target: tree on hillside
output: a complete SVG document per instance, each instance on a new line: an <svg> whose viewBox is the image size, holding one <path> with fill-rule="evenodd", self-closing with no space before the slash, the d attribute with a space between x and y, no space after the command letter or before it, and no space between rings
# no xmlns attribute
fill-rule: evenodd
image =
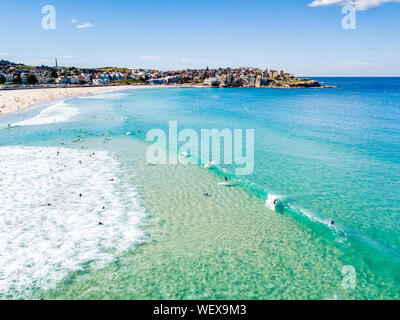
<svg viewBox="0 0 400 320"><path fill-rule="evenodd" d="M51 77L53 78L57 78L58 76L57 70L56 69L52 69L51 72Z"/></svg>
<svg viewBox="0 0 400 320"><path fill-rule="evenodd" d="M28 83L34 85L32 84L36 84L38 81L37 82L37 77L33 74L29 74L31 75L28 75L27 80Z"/></svg>
<svg viewBox="0 0 400 320"><path fill-rule="evenodd" d="M4 75L0 75L0 84L4 84L6 81L6 79Z"/></svg>
<svg viewBox="0 0 400 320"><path fill-rule="evenodd" d="M16 84L22 84L21 76L22 75L18 74L13 78L13 83Z"/></svg>

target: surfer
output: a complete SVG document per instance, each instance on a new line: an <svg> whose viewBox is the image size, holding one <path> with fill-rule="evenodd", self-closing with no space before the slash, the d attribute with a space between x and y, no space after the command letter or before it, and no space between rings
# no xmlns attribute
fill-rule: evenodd
<svg viewBox="0 0 400 320"><path fill-rule="evenodd" d="M335 223L332 219L329 223L329 227L335 227Z"/></svg>
<svg viewBox="0 0 400 320"><path fill-rule="evenodd" d="M229 184L230 184L230 183L227 178L226 175L224 178L226 183Z"/></svg>
<svg viewBox="0 0 400 320"><path fill-rule="evenodd" d="M272 210L274 210L275 212L276 208L276 207L278 200L279 199L275 198L272 203Z"/></svg>

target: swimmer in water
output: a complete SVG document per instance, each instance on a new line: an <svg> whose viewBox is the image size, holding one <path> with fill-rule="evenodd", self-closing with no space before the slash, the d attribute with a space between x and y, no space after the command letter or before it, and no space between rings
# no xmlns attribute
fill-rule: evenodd
<svg viewBox="0 0 400 320"><path fill-rule="evenodd" d="M209 168L213 166L214 163L212 162L210 162L203 167L208 168Z"/></svg>

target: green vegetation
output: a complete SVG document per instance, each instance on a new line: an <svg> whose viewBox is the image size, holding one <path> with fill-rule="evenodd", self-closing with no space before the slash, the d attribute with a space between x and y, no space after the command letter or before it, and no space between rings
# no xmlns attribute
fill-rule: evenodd
<svg viewBox="0 0 400 320"><path fill-rule="evenodd" d="M114 72L127 73L131 73L132 71L131 69L125 68L120 68L108 67L104 67L106 68L102 68L96 69L102 72Z"/></svg>
<svg viewBox="0 0 400 320"><path fill-rule="evenodd" d="M15 84L22 84L21 76L19 73L18 75L14 77L13 82Z"/></svg>
<svg viewBox="0 0 400 320"><path fill-rule="evenodd" d="M58 76L57 70L56 69L52 69L51 72L50 76L53 78L57 78Z"/></svg>
<svg viewBox="0 0 400 320"><path fill-rule="evenodd" d="M27 81L28 83L32 85L35 84L39 83L38 82L37 78L34 74L30 74L29 76L28 74Z"/></svg>
<svg viewBox="0 0 400 320"><path fill-rule="evenodd" d="M34 70L37 68L34 66L29 66L21 64L20 64L16 66L18 67L17 68L29 70Z"/></svg>
<svg viewBox="0 0 400 320"><path fill-rule="evenodd" d="M6 81L6 80L5 76L1 75L0 76L0 84L4 84Z"/></svg>

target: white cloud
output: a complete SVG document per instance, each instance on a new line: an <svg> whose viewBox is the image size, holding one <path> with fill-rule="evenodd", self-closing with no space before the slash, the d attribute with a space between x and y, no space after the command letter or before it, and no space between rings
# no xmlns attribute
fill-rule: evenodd
<svg viewBox="0 0 400 320"><path fill-rule="evenodd" d="M71 59L76 57L72 56L64 55L66 56L61 56L61 58L66 59Z"/></svg>
<svg viewBox="0 0 400 320"><path fill-rule="evenodd" d="M87 22L81 25L76 26L76 28L81 29L86 28L90 28L95 26L92 24L93 23Z"/></svg>
<svg viewBox="0 0 400 320"><path fill-rule="evenodd" d="M313 7L323 6L334 5L344 5L349 4L354 5L357 10L361 11L366 10L380 6L382 4L392 2L400 2L400 0L314 0L313 2L308 5L308 6Z"/></svg>
<svg viewBox="0 0 400 320"><path fill-rule="evenodd" d="M9 53L1 52L0 51L0 56L9 56L10 54Z"/></svg>
<svg viewBox="0 0 400 320"><path fill-rule="evenodd" d="M78 22L78 20L74 18L74 19L71 20L71 23L74 24Z"/></svg>

